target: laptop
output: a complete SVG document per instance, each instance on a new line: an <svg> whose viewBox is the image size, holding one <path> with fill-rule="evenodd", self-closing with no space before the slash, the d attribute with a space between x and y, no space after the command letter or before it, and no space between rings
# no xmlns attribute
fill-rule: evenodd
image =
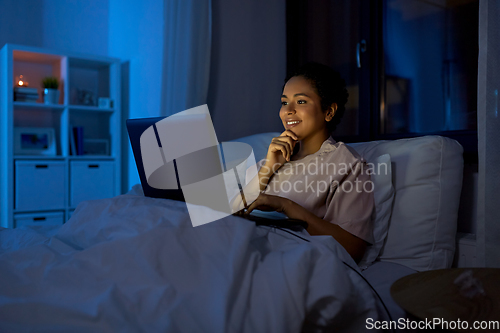
<svg viewBox="0 0 500 333"><path fill-rule="evenodd" d="M159 156L162 149L162 142L171 142L172 138L168 140L161 138L161 134L161 122L168 117L152 117L150 118L126 119L126 125L144 195L148 197L170 199L180 201L187 201L181 187L181 183L187 182L179 177L178 164L179 159L186 159L186 155L182 156L177 153L178 159L165 159L162 151L163 162L158 159L155 171L145 170L148 168L143 155L152 154ZM204 164L213 166L204 177L208 178L212 175L223 173L222 160L217 141L211 122L208 115L208 121L202 115L198 115L189 120L190 133L204 131L203 136L207 138L203 144L207 147L200 146ZM285 214L274 212L266 212L255 210L249 215L239 216L250 220L260 225L267 225L294 229L298 227L307 228L307 222L288 219ZM144 133L149 130L151 132L150 139L145 146ZM178 135L185 136L186 128L181 129ZM158 186L151 186L155 179L158 183ZM180 139L172 142L180 143L184 141ZM174 127L186 126L186 123ZM247 209L249 203L244 202ZM147 152L146 147L152 149ZM141 136L142 138L142 150L141 147Z"/></svg>
<svg viewBox="0 0 500 333"><path fill-rule="evenodd" d="M189 200L189 203L198 204L203 199L194 191L185 191L193 184L223 174L223 166L219 150L219 145L207 106L203 105L166 117L159 117L132 119L127 119L126 124L140 180L145 196L183 201ZM222 193L221 185L216 183L214 187L207 189L216 193ZM221 197L212 209L222 208L224 203Z"/></svg>
<svg viewBox="0 0 500 333"><path fill-rule="evenodd" d="M180 201L185 201L185 199L181 189L178 174L178 172L171 176L171 180L177 184L177 188L167 189L161 189L150 186L147 179L143 163L143 159L141 151L141 136L146 130L167 117L152 117L150 118L146 118L130 119L126 120L126 124L129 137L137 168L143 191L145 196L155 198L162 198ZM161 143L159 139L157 145L161 148ZM175 161L174 162L174 168L176 168Z"/></svg>

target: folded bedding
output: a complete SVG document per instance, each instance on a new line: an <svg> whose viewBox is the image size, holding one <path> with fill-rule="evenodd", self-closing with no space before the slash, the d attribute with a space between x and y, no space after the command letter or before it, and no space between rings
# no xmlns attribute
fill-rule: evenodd
<svg viewBox="0 0 500 333"><path fill-rule="evenodd" d="M67 223L57 228L25 228L0 230L0 332L258 332L342 331L347 332L365 331L366 318L378 319L377 302L370 288L354 270L358 267L344 249L331 236L311 236L305 231L296 232L261 226L240 217L231 216L197 227L192 226L185 203L171 200L149 198L131 193L118 197L81 203ZM202 214L212 214L209 208L199 207Z"/></svg>

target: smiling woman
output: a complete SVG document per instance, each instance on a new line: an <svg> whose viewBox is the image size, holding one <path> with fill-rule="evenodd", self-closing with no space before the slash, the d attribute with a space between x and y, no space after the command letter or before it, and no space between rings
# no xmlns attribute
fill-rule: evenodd
<svg viewBox="0 0 500 333"><path fill-rule="evenodd" d="M316 63L309 63L286 79L281 98L282 104L279 114L285 130L281 135L272 139L265 159L258 163L259 174L246 187L260 190L260 196L247 208L246 215L255 209L284 212L289 218L306 221L309 225L307 231L312 235L332 235L357 262L362 258L367 245L373 242L372 228L370 221L373 208L373 187L365 163L357 153L340 142L336 142L330 135L339 123L344 113L348 95L344 81L337 72L326 66Z"/></svg>

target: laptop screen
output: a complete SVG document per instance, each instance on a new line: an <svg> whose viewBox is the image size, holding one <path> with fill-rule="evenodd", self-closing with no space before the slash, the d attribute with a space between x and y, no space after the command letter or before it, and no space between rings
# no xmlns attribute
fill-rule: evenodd
<svg viewBox="0 0 500 333"><path fill-rule="evenodd" d="M130 140L142 186L145 196L186 201L189 210L195 206L204 206L226 215L233 213L237 197L241 197L246 207L246 201L252 202L258 196L258 188L254 191L249 188L242 188L249 170L255 169L255 160L252 148L248 144L237 142L227 142L219 144L207 107L204 105L166 117L130 119L126 122ZM208 223L203 215L190 216L194 225Z"/></svg>
<svg viewBox="0 0 500 333"><path fill-rule="evenodd" d="M184 201L184 197L179 184L178 174L175 169L175 161L171 161L174 168L174 173L165 172L162 178L169 178L164 181L177 184L175 188L166 189L162 188L156 188L149 185L143 163L143 157L141 151L141 136L146 130L167 117L153 117L151 118L129 119L126 122L127 129L136 164L144 194L149 197L170 199ZM158 139L155 147L161 147L161 143Z"/></svg>

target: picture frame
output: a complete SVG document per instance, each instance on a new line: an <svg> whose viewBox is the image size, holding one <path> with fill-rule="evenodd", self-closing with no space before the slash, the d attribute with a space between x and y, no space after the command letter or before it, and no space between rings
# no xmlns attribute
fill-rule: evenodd
<svg viewBox="0 0 500 333"><path fill-rule="evenodd" d="M108 109L113 108L113 100L112 100L109 98L100 97L99 99L98 97L98 107L101 108Z"/></svg>
<svg viewBox="0 0 500 333"><path fill-rule="evenodd" d="M56 147L55 132L54 128L19 127L14 127L14 155L35 155L56 156Z"/></svg>

